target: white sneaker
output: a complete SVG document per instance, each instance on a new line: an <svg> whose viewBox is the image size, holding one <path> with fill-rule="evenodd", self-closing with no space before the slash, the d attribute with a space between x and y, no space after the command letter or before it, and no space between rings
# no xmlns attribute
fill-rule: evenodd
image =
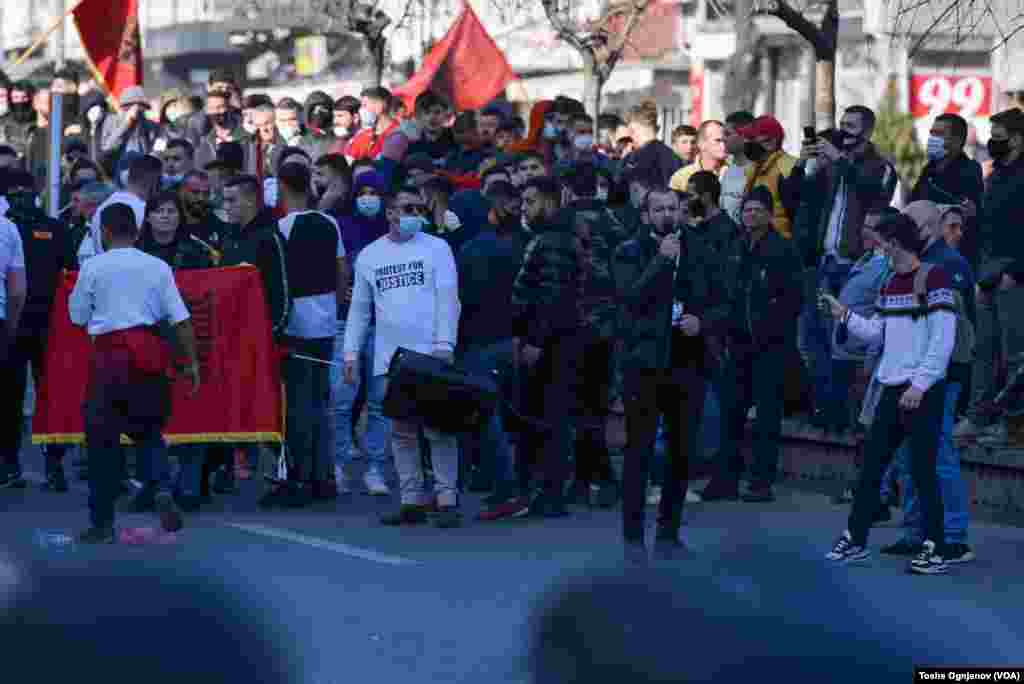
<svg viewBox="0 0 1024 684"><path fill-rule="evenodd" d="M1007 443L1009 438L1007 425L1005 421L1001 421L984 429L980 432L977 440L979 444L992 445L1003 445Z"/></svg>
<svg viewBox="0 0 1024 684"><path fill-rule="evenodd" d="M384 478L380 472L374 469L369 469L364 476L364 483L369 494L375 496L386 496L390 495L391 491Z"/></svg>
<svg viewBox="0 0 1024 684"><path fill-rule="evenodd" d="M345 473L341 466L336 465L334 471L337 490L339 495L350 494L352 493L352 484L350 478Z"/></svg>
<svg viewBox="0 0 1024 684"><path fill-rule="evenodd" d="M699 494L692 490L687 490L686 495L685 502L691 504L700 503L703 501Z"/></svg>
<svg viewBox="0 0 1024 684"><path fill-rule="evenodd" d="M954 428L952 433L952 437L962 439L970 438L978 436L981 431L981 428L972 422L970 418L962 418Z"/></svg>
<svg viewBox="0 0 1024 684"><path fill-rule="evenodd" d="M747 415L747 419L751 421L755 420L757 416L757 406L752 406L748 411Z"/></svg>
<svg viewBox="0 0 1024 684"><path fill-rule="evenodd" d="M660 504L662 493L662 488L659 486L651 486L648 491L647 501L647 505L656 506Z"/></svg>

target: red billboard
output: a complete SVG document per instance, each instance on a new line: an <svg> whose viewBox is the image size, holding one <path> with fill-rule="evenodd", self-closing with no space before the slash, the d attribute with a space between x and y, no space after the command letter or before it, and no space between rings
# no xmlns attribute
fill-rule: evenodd
<svg viewBox="0 0 1024 684"><path fill-rule="evenodd" d="M913 118L934 118L945 113L958 114L968 121L975 118L991 116L993 97L992 78L988 76L970 75L957 75L938 72L932 73L916 73L911 77L910 98L910 110Z"/></svg>

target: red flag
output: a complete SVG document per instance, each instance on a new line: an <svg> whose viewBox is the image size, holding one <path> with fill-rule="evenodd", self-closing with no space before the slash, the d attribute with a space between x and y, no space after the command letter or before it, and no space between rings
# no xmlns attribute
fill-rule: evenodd
<svg viewBox="0 0 1024 684"><path fill-rule="evenodd" d="M504 55L487 32L472 9L466 3L460 15L441 41L427 55L420 70L404 84L392 92L402 98L409 111L413 111L415 98L429 89L447 97L457 111L480 109L503 92L507 84L515 76Z"/></svg>
<svg viewBox="0 0 1024 684"><path fill-rule="evenodd" d="M84 0L72 11L86 58L97 81L117 101L122 92L129 87L143 85L143 59L138 17L138 0Z"/></svg>
<svg viewBox="0 0 1024 684"><path fill-rule="evenodd" d="M202 384L196 397L189 397L190 382L184 376L174 382L172 413L164 432L169 443L248 442L281 442L283 411L280 378L281 351L274 345L260 274L253 266L236 267L175 272L176 283L191 313L200 363ZM91 344L85 330L71 325L67 303L78 273L65 273L52 310L49 338L33 423L33 443L83 443L84 437L82 410L89 375Z"/></svg>

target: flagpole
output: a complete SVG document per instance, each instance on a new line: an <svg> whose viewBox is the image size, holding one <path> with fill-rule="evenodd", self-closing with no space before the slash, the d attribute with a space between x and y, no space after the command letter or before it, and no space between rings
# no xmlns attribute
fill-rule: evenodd
<svg viewBox="0 0 1024 684"><path fill-rule="evenodd" d="M62 27L65 19L75 11L86 0L76 0L69 9L66 10L61 17L50 26L29 48L24 51L12 65L16 67L25 61L40 48L57 29Z"/></svg>

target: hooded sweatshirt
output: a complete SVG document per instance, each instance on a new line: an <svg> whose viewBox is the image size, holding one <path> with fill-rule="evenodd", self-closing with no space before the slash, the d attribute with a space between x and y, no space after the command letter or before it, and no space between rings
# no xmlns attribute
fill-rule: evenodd
<svg viewBox="0 0 1024 684"><path fill-rule="evenodd" d="M366 246L389 232L383 204L383 197L388 193L384 178L373 170L360 175L353 187L353 197L358 197L359 192L364 188L373 188L382 198L382 204L380 212L374 217L367 217L358 212L354 205L350 214L339 217L339 221L344 247L350 262L353 266L358 253Z"/></svg>

